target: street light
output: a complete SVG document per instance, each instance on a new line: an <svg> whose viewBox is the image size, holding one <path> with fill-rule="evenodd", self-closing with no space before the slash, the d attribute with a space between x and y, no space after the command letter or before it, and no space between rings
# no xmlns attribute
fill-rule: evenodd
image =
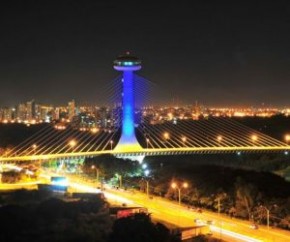
<svg viewBox="0 0 290 242"><path fill-rule="evenodd" d="M33 151L33 155L35 155L37 146L38 145L34 144L32 146Z"/></svg>
<svg viewBox="0 0 290 242"><path fill-rule="evenodd" d="M72 147L72 148L76 146L76 144L77 144L75 140L71 140L69 143L70 147Z"/></svg>
<svg viewBox="0 0 290 242"><path fill-rule="evenodd" d="M150 142L149 138L146 138L147 149L148 149L149 143Z"/></svg>
<svg viewBox="0 0 290 242"><path fill-rule="evenodd" d="M150 171L151 170L148 169L144 170L145 177L146 176L148 176L150 172Z"/></svg>
<svg viewBox="0 0 290 242"><path fill-rule="evenodd" d="M112 151L113 140L110 140L110 145Z"/></svg>
<svg viewBox="0 0 290 242"><path fill-rule="evenodd" d="M146 182L146 192L148 198L149 196L149 181L145 179L142 180Z"/></svg>
<svg viewBox="0 0 290 242"><path fill-rule="evenodd" d="M170 134L167 132L166 131L163 135L164 139L167 140L170 138Z"/></svg>
<svg viewBox="0 0 290 242"><path fill-rule="evenodd" d="M187 142L187 137L183 136L182 137L181 139L183 143L185 146L186 140Z"/></svg>
<svg viewBox="0 0 290 242"><path fill-rule="evenodd" d="M171 185L171 186L173 189L177 189L178 191L178 202L180 206L181 203L181 188L188 188L188 183L184 182L180 188L177 184L178 183L173 182Z"/></svg>
<svg viewBox="0 0 290 242"><path fill-rule="evenodd" d="M220 142L222 141L223 137L220 135L217 136L217 141Z"/></svg>
<svg viewBox="0 0 290 242"><path fill-rule="evenodd" d="M94 165L92 165L91 168L93 170L95 170L95 174L97 182L98 184L99 182L99 169Z"/></svg>
<svg viewBox="0 0 290 242"><path fill-rule="evenodd" d="M254 142L258 140L258 136L254 134L251 136L252 141Z"/></svg>

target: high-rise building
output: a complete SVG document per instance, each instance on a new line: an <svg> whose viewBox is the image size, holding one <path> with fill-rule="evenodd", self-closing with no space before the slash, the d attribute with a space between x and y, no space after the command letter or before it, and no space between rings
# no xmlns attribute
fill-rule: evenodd
<svg viewBox="0 0 290 242"><path fill-rule="evenodd" d="M10 108L6 107L0 110L0 119L3 121L8 121L8 122L14 119L15 117L15 108Z"/></svg>
<svg viewBox="0 0 290 242"><path fill-rule="evenodd" d="M26 105L22 103L20 103L17 108L17 119L21 121L27 120L26 119Z"/></svg>
<svg viewBox="0 0 290 242"><path fill-rule="evenodd" d="M26 120L30 120L35 119L35 101L33 100L29 101L26 104Z"/></svg>
<svg viewBox="0 0 290 242"><path fill-rule="evenodd" d="M60 109L61 108L57 107L54 109L54 113L53 118L55 120L59 120L60 118Z"/></svg>
<svg viewBox="0 0 290 242"><path fill-rule="evenodd" d="M69 102L68 103L68 119L71 120L73 120L71 119L75 116L76 112L75 105L75 101L73 100Z"/></svg>
<svg viewBox="0 0 290 242"><path fill-rule="evenodd" d="M51 106L46 106L42 105L40 109L40 119L46 122L51 121L52 118L51 115L52 117L51 112L53 111L53 107Z"/></svg>

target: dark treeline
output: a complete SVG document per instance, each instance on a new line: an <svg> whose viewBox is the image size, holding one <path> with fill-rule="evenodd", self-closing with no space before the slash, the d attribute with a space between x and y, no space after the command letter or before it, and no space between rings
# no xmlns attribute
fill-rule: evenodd
<svg viewBox="0 0 290 242"><path fill-rule="evenodd" d="M55 195L47 191L31 191L21 190L14 192L0 192L0 216L1 220L0 233L0 242L26 241L51 242L51 241L60 242L123 242L135 241L144 242L177 242L181 240L172 235L167 227L159 223L155 224L151 221L150 215L140 214L130 217L115 220L110 214L110 210L106 201L100 196L89 196L89 199L81 200L70 199L64 194Z"/></svg>
<svg viewBox="0 0 290 242"><path fill-rule="evenodd" d="M203 207L214 211L218 211L218 199L221 205L221 212L244 219L254 220L255 222L266 223L266 215L264 207L270 210L271 216L271 224L290 230L290 184L284 178L267 171L263 171L262 167L265 159L264 155L251 154L244 158L238 157L239 162L235 163L234 155L219 155L221 156L211 155L177 156L159 157L152 157L147 159L147 163L155 171L151 181L151 193L160 194L171 199L177 199L177 195L176 190L170 188L170 183L174 181L180 184L185 181L189 184L189 189L183 189L183 195L182 200L190 206L199 207ZM270 160L274 159L275 162L279 163L279 158L274 156L268 159ZM244 165L243 160L253 160ZM285 166L285 164L280 164L279 166ZM254 168L259 166L259 170ZM272 170L268 167L266 170Z"/></svg>

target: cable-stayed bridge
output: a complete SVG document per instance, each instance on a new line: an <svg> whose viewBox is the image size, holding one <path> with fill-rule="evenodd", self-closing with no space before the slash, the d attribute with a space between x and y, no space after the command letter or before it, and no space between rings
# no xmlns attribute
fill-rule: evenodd
<svg viewBox="0 0 290 242"><path fill-rule="evenodd" d="M103 154L111 154L119 156L133 156L177 154L205 153L246 152L271 152L275 151L288 153L290 146L283 142L257 131L247 127L229 118L210 118L198 120L185 120L165 121L161 123L153 124L145 117L137 126L134 119L135 107L135 99L134 86L135 76L133 72L141 69L141 61L135 57L128 54L117 58L114 63L114 68L118 71L122 71L123 75L121 79L122 85L121 93L122 101L122 114L120 120L120 127L116 127L108 129L91 128L90 130L82 130L68 126L63 129L53 127L49 125L1 156L0 161L23 161L36 160L59 159L71 157L82 157L95 156Z"/></svg>
<svg viewBox="0 0 290 242"><path fill-rule="evenodd" d="M41 130L5 154L0 159L2 161L17 161L53 159L71 157L86 157L95 156L103 154L112 154L120 156L154 155L204 153L253 152L274 152L272 151L286 152L290 151L290 147L285 143L247 127L229 118L210 118L201 120L182 120L175 122L168 121L163 123L153 125L148 122L142 122L135 130L138 145L134 146L118 147L118 143L121 136L121 129L111 130L102 130L94 129L83 131L71 128L60 129L49 126Z"/></svg>

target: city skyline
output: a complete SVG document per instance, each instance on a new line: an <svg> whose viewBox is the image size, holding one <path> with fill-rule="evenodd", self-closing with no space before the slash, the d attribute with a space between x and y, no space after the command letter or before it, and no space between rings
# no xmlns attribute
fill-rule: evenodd
<svg viewBox="0 0 290 242"><path fill-rule="evenodd" d="M286 109L290 109L290 103L285 105L274 105L267 103L261 102L263 103L255 103L257 104L251 103L242 105L230 103L220 104L216 103L208 104L199 100L195 100L191 102L186 103L180 98L173 98L167 102L156 102L153 100L149 102L148 101L141 105L142 106L138 105L138 108L154 107L157 108L172 107L181 108L191 106L201 106L206 108L221 109L277 109L281 110ZM19 101L8 104L4 102L0 104L0 108L9 108L13 109L22 104L25 104L29 102L34 102L41 106L58 107L66 107L69 101L74 101L78 106L97 107L113 107L120 104L120 102L115 102L111 101L105 102L91 102L84 100L78 100L73 97L72 98L68 98L60 102L54 103L52 97L50 102L49 99L45 102L40 99L40 100L33 98L24 99Z"/></svg>
<svg viewBox="0 0 290 242"><path fill-rule="evenodd" d="M113 119L109 122L113 123L120 118L120 104L103 106L99 105L79 104L73 99L64 104L60 105L44 105L34 100L20 103L11 107L0 107L0 123L16 123L36 124L44 122L53 122L62 120L66 122L70 122L77 117L86 117L90 123L91 120L101 116L105 119ZM151 105L139 107L134 111L141 114L141 117L150 117L155 124L157 122L181 120L196 120L208 117L236 117L240 118L247 117L258 117L269 118L273 116L282 115L288 117L290 114L290 108L279 108L263 106L261 107L209 107L196 103L192 105L166 105L162 106L158 105ZM137 123L141 120L138 118Z"/></svg>
<svg viewBox="0 0 290 242"><path fill-rule="evenodd" d="M117 56L129 50L143 61L143 68L139 73L157 85L158 94L151 99L155 102L161 104L168 103L177 98L184 103L193 103L197 100L208 106L216 105L221 106L227 105L246 106L263 104L282 107L288 105L289 73L288 67L289 55L289 24L287 20L287 1L278 4L262 3L196 3L191 5L185 2L178 4L172 0L165 4L142 4L138 6L125 1L121 3L100 1L96 2L89 1L85 3L71 2L69 5L63 2L53 3L40 3L34 2L15 4L6 2L1 11L2 20L0 25L3 32L0 48L2 54L0 59L1 65L0 77L1 83L1 93L0 104L11 105L25 100L34 99L53 104L63 103L73 98L81 102L100 103L105 101L107 84L117 76L111 65Z"/></svg>

